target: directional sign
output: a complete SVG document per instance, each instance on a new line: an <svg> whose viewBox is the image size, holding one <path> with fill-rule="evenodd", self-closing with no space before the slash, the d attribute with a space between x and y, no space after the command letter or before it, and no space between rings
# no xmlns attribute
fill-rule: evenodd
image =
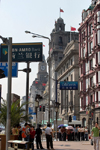
<svg viewBox="0 0 100 150"><path fill-rule="evenodd" d="M12 66L12 77L18 77L18 63L14 63L13 61ZM2 69L4 71L5 77L8 77L8 63L0 63L0 69Z"/></svg>
<svg viewBox="0 0 100 150"><path fill-rule="evenodd" d="M60 81L60 90L78 90L78 82L76 81Z"/></svg>
<svg viewBox="0 0 100 150"><path fill-rule="evenodd" d="M12 61L15 62L37 62L42 61L42 43L14 43L16 44L12 44ZM1 50L0 58L0 62L7 62L8 60L8 46L4 44L1 44L1 48L0 52Z"/></svg>

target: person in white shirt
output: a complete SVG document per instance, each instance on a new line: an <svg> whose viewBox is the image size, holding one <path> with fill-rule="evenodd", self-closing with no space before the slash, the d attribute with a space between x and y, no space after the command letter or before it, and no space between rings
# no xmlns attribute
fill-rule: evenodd
<svg viewBox="0 0 100 150"><path fill-rule="evenodd" d="M52 129L50 128L50 124L48 124L46 129L45 132L47 145L47 150L50 150L49 148L49 144L50 142L51 150L52 150L54 150L53 145L52 136L53 138Z"/></svg>

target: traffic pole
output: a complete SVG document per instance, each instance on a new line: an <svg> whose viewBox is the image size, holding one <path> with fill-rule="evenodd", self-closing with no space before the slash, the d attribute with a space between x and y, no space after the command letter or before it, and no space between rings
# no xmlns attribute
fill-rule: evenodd
<svg viewBox="0 0 100 150"><path fill-rule="evenodd" d="M8 150L8 142L10 139L10 135L11 121L11 91L12 77L12 39L11 36L7 42L8 44L7 43L8 47L8 87L7 102L7 114L6 129L6 150Z"/></svg>

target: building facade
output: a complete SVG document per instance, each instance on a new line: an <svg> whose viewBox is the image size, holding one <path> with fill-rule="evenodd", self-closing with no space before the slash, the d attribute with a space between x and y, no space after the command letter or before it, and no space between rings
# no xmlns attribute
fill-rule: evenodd
<svg viewBox="0 0 100 150"><path fill-rule="evenodd" d="M78 33L74 32L65 31L65 27L64 20L62 18L58 18L58 19L55 23L55 28L52 30L50 44L49 42L50 56L50 60L48 57L48 65L50 68L50 97L51 105L55 102L56 98L56 94L55 96L56 90L56 81L55 83L56 77L55 70L57 66L60 62L62 59L64 55L63 54L65 48L70 41L70 35L71 33L71 38L72 40L77 39L78 41ZM52 120L54 120L56 116L54 112L54 108L52 106L51 111L52 112L51 116L50 116Z"/></svg>
<svg viewBox="0 0 100 150"><path fill-rule="evenodd" d="M78 50L79 51L78 41L74 40L67 44L67 45L65 49L63 55L64 53L64 57L63 58L57 67L55 71L57 72L57 80L58 84L57 93L57 102L59 102L61 104L59 108L59 118L61 118L68 121L70 116L73 120L73 116L75 116L76 120L79 120L79 109L80 111L79 106L80 106L79 103L79 97L78 92L79 94L79 87L78 90L60 90L59 83L60 85L60 81L78 81L79 79L79 69L78 60L79 54Z"/></svg>
<svg viewBox="0 0 100 150"><path fill-rule="evenodd" d="M82 15L82 21L79 28L79 69L80 87L80 120L82 120L83 126L88 126L89 130L90 128L90 131L95 122L98 122L100 126L100 1L98 0L92 0L91 4L87 10L83 10Z"/></svg>

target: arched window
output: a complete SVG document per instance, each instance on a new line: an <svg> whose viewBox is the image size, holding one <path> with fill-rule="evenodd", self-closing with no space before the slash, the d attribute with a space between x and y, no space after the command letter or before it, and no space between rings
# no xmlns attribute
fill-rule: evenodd
<svg viewBox="0 0 100 150"><path fill-rule="evenodd" d="M60 35L59 40L59 44L62 44L62 37Z"/></svg>

